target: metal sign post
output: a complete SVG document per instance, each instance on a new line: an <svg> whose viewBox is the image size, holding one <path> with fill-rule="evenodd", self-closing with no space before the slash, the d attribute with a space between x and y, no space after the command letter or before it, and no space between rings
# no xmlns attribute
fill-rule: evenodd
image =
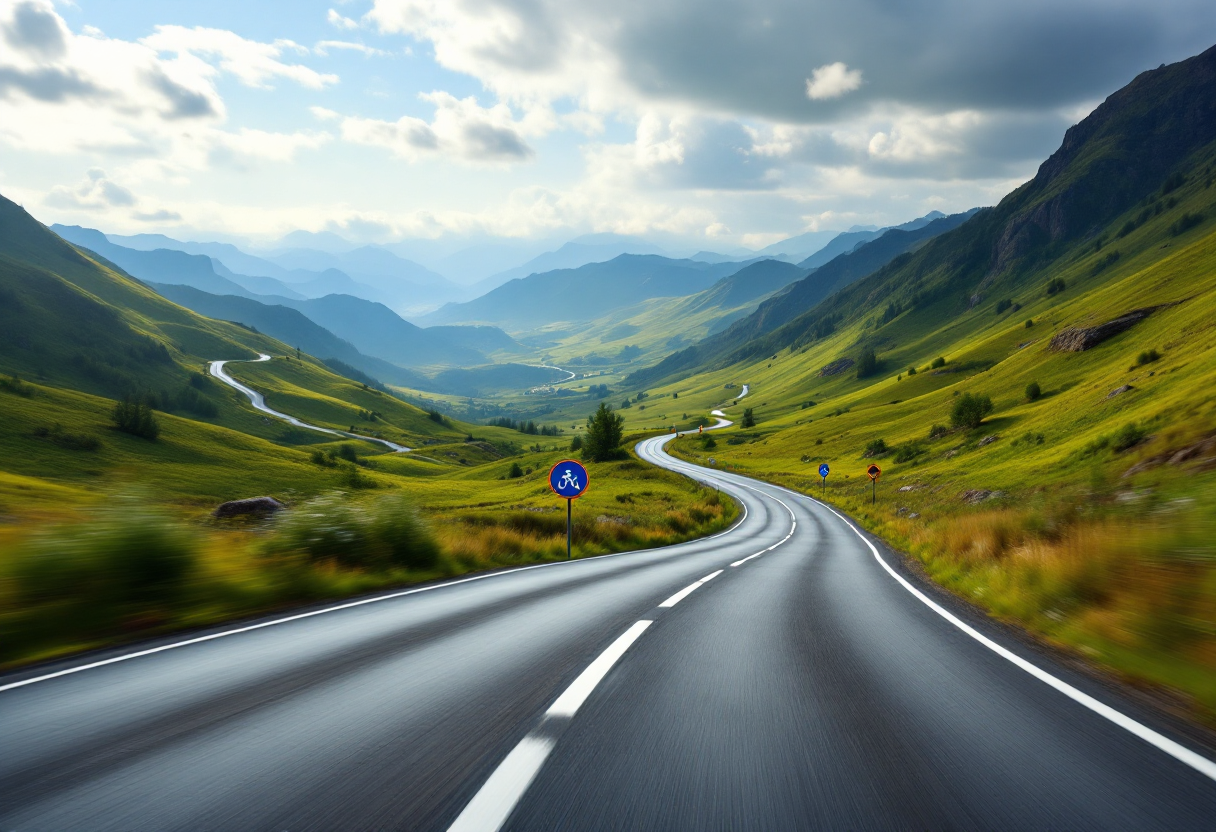
<svg viewBox="0 0 1216 832"><path fill-rule="evenodd" d="M825 497L826 494L826 478L830 472L829 464L823 462L819 467L819 473L823 480L822 487L822 492Z"/></svg>
<svg viewBox="0 0 1216 832"><path fill-rule="evenodd" d="M567 500L567 558L571 559L572 549L572 502L585 493L589 485L589 478L586 468L579 462L572 460L562 460L555 464L551 469L549 476L549 484L554 493Z"/></svg>
<svg viewBox="0 0 1216 832"><path fill-rule="evenodd" d="M872 504L876 502L876 484L878 479L881 475L881 468L875 464L871 464L867 469L866 473L870 478L872 482Z"/></svg>

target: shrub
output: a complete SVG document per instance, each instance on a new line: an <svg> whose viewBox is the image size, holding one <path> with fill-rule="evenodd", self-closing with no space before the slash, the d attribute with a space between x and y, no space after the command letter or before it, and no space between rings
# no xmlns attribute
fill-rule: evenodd
<svg viewBox="0 0 1216 832"><path fill-rule="evenodd" d="M863 456L866 457L877 457L885 454L890 450L884 440L880 438L871 441L867 444Z"/></svg>
<svg viewBox="0 0 1216 832"><path fill-rule="evenodd" d="M426 416L432 421L438 424L447 425L448 421L442 413L435 409L429 409Z"/></svg>
<svg viewBox="0 0 1216 832"><path fill-rule="evenodd" d="M1032 382L1028 384L1025 390L1025 396L1027 400L1032 402L1038 400L1042 394L1040 386L1037 382L1032 381Z"/></svg>
<svg viewBox="0 0 1216 832"><path fill-rule="evenodd" d="M352 445L348 443L343 443L334 451L334 456L352 463L358 463L359 459L356 448Z"/></svg>
<svg viewBox="0 0 1216 832"><path fill-rule="evenodd" d="M927 453L927 449L919 443L915 442L909 442L897 449L893 459L897 463L904 463L912 461L919 456Z"/></svg>
<svg viewBox="0 0 1216 832"><path fill-rule="evenodd" d="M999 315L1010 309L1013 305L1012 299L1002 299L996 304L995 311L997 315Z"/></svg>
<svg viewBox="0 0 1216 832"><path fill-rule="evenodd" d="M711 434L703 434L701 444L703 449L708 450L716 449L717 443Z"/></svg>
<svg viewBox="0 0 1216 832"><path fill-rule="evenodd" d="M1173 236L1178 236L1188 231L1202 223L1203 219L1202 214L1185 213L1169 227L1169 233Z"/></svg>
<svg viewBox="0 0 1216 832"><path fill-rule="evenodd" d="M97 437L84 434L72 434L64 431L61 424L55 423L49 428L43 426L36 428L33 432L36 437L48 439L59 446L72 450L96 451L100 449L101 443Z"/></svg>
<svg viewBox="0 0 1216 832"><path fill-rule="evenodd" d="M935 424L929 429L928 437L931 441L945 436L949 433L949 429L943 425Z"/></svg>
<svg viewBox="0 0 1216 832"><path fill-rule="evenodd" d="M1014 440L1013 445L1026 444L1040 445L1044 443L1045 438L1042 433L1026 432L1020 439Z"/></svg>
<svg viewBox="0 0 1216 832"><path fill-rule="evenodd" d="M1121 255L1119 251L1107 252L1107 255L1092 266L1090 272L1091 276L1096 275L1100 273L1120 259Z"/></svg>
<svg viewBox="0 0 1216 832"><path fill-rule="evenodd" d="M907 371L907 376L912 376L917 374L917 371L915 367L909 367Z"/></svg>
<svg viewBox="0 0 1216 832"><path fill-rule="evenodd" d="M965 393L957 398L952 409L951 416L952 423L956 428L973 429L979 426L985 417L993 411L993 405L991 399L986 395L974 395L970 393Z"/></svg>
<svg viewBox="0 0 1216 832"><path fill-rule="evenodd" d="M1024 324L1025 328L1030 329L1028 328L1033 328L1034 324L1033 319L1027 319Z"/></svg>
<svg viewBox="0 0 1216 832"><path fill-rule="evenodd" d="M27 398L34 396L34 387L26 383L18 376L15 375L10 377L0 377L0 390L15 394Z"/></svg>
<svg viewBox="0 0 1216 832"><path fill-rule="evenodd" d="M511 479L523 477L524 473L518 462L513 462L510 467L506 476Z"/></svg>
<svg viewBox="0 0 1216 832"><path fill-rule="evenodd" d="M1136 224L1134 220L1127 220L1125 223L1116 234L1116 238L1122 238L1136 230Z"/></svg>
<svg viewBox="0 0 1216 832"><path fill-rule="evenodd" d="M1135 424L1130 423L1116 431L1111 441L1113 449L1117 452L1121 452L1127 450L1140 442L1146 435L1146 431Z"/></svg>
<svg viewBox="0 0 1216 832"><path fill-rule="evenodd" d="M866 348L862 350L856 364L856 378L861 379L874 375L878 371L879 363L876 354L872 348Z"/></svg>
<svg viewBox="0 0 1216 832"><path fill-rule="evenodd" d="M581 435L576 435L571 439L570 450L572 452L579 452L584 446L583 440Z"/></svg>
<svg viewBox="0 0 1216 832"><path fill-rule="evenodd" d="M930 369L936 369L944 367L947 363L945 357L937 357L931 362Z"/></svg>
<svg viewBox="0 0 1216 832"><path fill-rule="evenodd" d="M743 429L754 427L756 422L752 408L746 408L743 414L740 425Z"/></svg>
<svg viewBox="0 0 1216 832"><path fill-rule="evenodd" d="M384 496L371 503L359 505L338 495L328 495L317 499L279 515L265 549L267 556L279 560L300 560L309 564L332 564L340 567L382 572L394 569L427 570L439 564L439 548L434 538L409 501L401 495Z"/></svg>
<svg viewBox="0 0 1216 832"><path fill-rule="evenodd" d="M1137 365L1141 366L1160 360L1161 356L1154 348L1140 353L1137 358Z"/></svg>
<svg viewBox="0 0 1216 832"><path fill-rule="evenodd" d="M150 406L140 398L128 396L117 404L112 414L112 419L116 428L120 431L150 440L155 440L159 434L159 426Z"/></svg>
<svg viewBox="0 0 1216 832"><path fill-rule="evenodd" d="M84 522L53 527L29 538L14 554L12 573L14 609L21 610L19 628L25 639L38 643L59 644L69 640L77 642L100 638L130 625L163 622L191 586L199 565L195 534L129 499L117 501Z"/></svg>
<svg viewBox="0 0 1216 832"><path fill-rule="evenodd" d="M1062 278L1054 278L1047 284L1046 291L1047 295L1051 296L1056 294L1065 290L1066 285Z"/></svg>

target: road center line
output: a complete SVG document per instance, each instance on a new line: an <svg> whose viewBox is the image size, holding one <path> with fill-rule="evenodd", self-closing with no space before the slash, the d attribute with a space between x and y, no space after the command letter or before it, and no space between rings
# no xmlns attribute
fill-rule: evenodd
<svg viewBox="0 0 1216 832"><path fill-rule="evenodd" d="M619 659L653 622L648 619L636 622L601 653L570 685L547 710L542 724L525 736L498 766L449 828L449 832L495 832L500 829L533 781L556 744L557 736Z"/></svg>
<svg viewBox="0 0 1216 832"><path fill-rule="evenodd" d="M658 605L661 608L669 608L673 607L699 587L721 574L723 570L718 570L713 573L703 578L684 588L667 599Z"/></svg>

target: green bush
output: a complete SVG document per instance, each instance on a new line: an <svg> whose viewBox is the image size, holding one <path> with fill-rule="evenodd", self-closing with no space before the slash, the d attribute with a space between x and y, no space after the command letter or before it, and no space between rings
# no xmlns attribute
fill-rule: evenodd
<svg viewBox="0 0 1216 832"><path fill-rule="evenodd" d="M570 452L578 452L584 447L582 436L576 434L572 439L570 445Z"/></svg>
<svg viewBox="0 0 1216 832"><path fill-rule="evenodd" d="M701 444L703 449L708 450L716 449L717 443L711 434L703 434Z"/></svg>
<svg viewBox="0 0 1216 832"><path fill-rule="evenodd" d="M947 363L945 357L937 357L931 362L930 369L938 369L944 367Z"/></svg>
<svg viewBox="0 0 1216 832"><path fill-rule="evenodd" d="M1137 358L1137 365L1142 366L1160 360L1161 356L1154 348L1140 353Z"/></svg>
<svg viewBox="0 0 1216 832"><path fill-rule="evenodd" d="M886 454L889 450L885 440L880 438L870 441L866 447L863 456L868 457L878 457Z"/></svg>
<svg viewBox="0 0 1216 832"><path fill-rule="evenodd" d="M912 376L917 374L917 371L915 367L909 367L907 371L907 375Z"/></svg>
<svg viewBox="0 0 1216 832"><path fill-rule="evenodd" d="M1169 227L1169 233L1173 236L1178 236L1188 231L1202 223L1203 219L1202 214L1185 213Z"/></svg>
<svg viewBox="0 0 1216 832"><path fill-rule="evenodd" d="M743 429L754 427L756 422L752 408L745 408L740 425Z"/></svg>
<svg viewBox="0 0 1216 832"><path fill-rule="evenodd" d="M951 412L951 422L956 428L971 429L977 428L982 422L985 417L993 411L993 403L988 395L974 395L970 393L965 393L957 398Z"/></svg>
<svg viewBox="0 0 1216 832"><path fill-rule="evenodd" d="M523 477L524 473L518 462L513 462L510 467L506 476L511 479Z"/></svg>
<svg viewBox="0 0 1216 832"><path fill-rule="evenodd" d="M1146 435L1146 431L1142 428L1134 424L1130 423L1116 431L1111 442L1113 449L1117 452L1121 452L1127 450L1140 442Z"/></svg>
<svg viewBox="0 0 1216 832"><path fill-rule="evenodd" d="M140 398L128 396L117 404L112 414L112 419L116 428L120 431L150 440L155 440L159 435L160 429L151 407Z"/></svg>
<svg viewBox="0 0 1216 832"><path fill-rule="evenodd" d="M34 429L33 434L40 438L45 438L62 447L72 450L96 451L100 449L101 443L97 437L84 434L74 434L65 432L61 424L55 423L49 428L42 426Z"/></svg>
<svg viewBox="0 0 1216 832"><path fill-rule="evenodd" d="M1033 328L1034 324L1033 319L1027 319L1024 324L1025 328L1030 329L1028 328Z"/></svg>
<svg viewBox="0 0 1216 832"><path fill-rule="evenodd" d="M0 377L0 390L18 395L27 398L34 396L34 387L26 383L18 376L14 375L9 377Z"/></svg>
<svg viewBox="0 0 1216 832"><path fill-rule="evenodd" d="M330 564L344 568L383 573L394 569L429 570L439 565L440 551L437 542L410 502L401 495L384 496L370 503L358 504L338 495L328 495L279 514L264 551L270 558L280 561L299 560L309 564Z"/></svg>
<svg viewBox="0 0 1216 832"><path fill-rule="evenodd" d="M75 641L84 643L116 633L128 626L144 626L167 619L193 585L199 563L195 538L187 529L131 501L122 500L97 513L89 522L59 525L32 536L15 550L10 568L14 619L9 621L21 644L7 647L28 650L43 644L50 646Z"/></svg>
<svg viewBox="0 0 1216 832"><path fill-rule="evenodd" d="M856 361L856 376L859 380L873 375L878 371L879 363L875 351L871 348L864 348Z"/></svg>
<svg viewBox="0 0 1216 832"><path fill-rule="evenodd" d="M918 442L910 442L900 446L896 451L892 461L899 463L903 463L910 462L927 452L926 448Z"/></svg>
<svg viewBox="0 0 1216 832"><path fill-rule="evenodd" d="M998 316L1013 307L1013 301L1010 299L1002 299L996 304L995 311Z"/></svg>
<svg viewBox="0 0 1216 832"><path fill-rule="evenodd" d="M1046 291L1047 295L1051 296L1060 293L1066 289L1066 285L1062 278L1054 278L1047 284Z"/></svg>
<svg viewBox="0 0 1216 832"><path fill-rule="evenodd" d="M1042 393L1040 386L1037 382L1032 381L1032 382L1028 384L1025 390L1025 396L1027 400L1032 402L1037 400L1041 397Z"/></svg>
<svg viewBox="0 0 1216 832"><path fill-rule="evenodd" d="M931 441L945 436L949 433L949 429L945 425L935 424L929 429L928 437Z"/></svg>

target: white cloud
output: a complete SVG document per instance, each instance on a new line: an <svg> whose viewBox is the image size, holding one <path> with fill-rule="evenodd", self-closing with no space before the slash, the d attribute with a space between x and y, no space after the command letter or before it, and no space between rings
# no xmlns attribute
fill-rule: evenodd
<svg viewBox="0 0 1216 832"><path fill-rule="evenodd" d="M505 103L483 109L472 96L460 100L446 92L436 91L419 97L435 106L435 115L431 122L407 115L394 122L354 117L343 118L341 129L344 140L359 144L382 147L409 161L416 161L426 155L435 154L473 163L504 163L524 161L535 155L525 138L527 133L544 131L553 122L539 115L531 119L516 120Z"/></svg>
<svg viewBox="0 0 1216 832"><path fill-rule="evenodd" d="M87 155L117 161L123 180L164 179L226 160L289 161L298 150L319 147L329 136L313 133L271 133L248 129L224 130L228 112L214 83L228 72L250 87L265 88L273 78L284 78L315 89L338 79L280 59L285 52L300 50L290 42L259 43L222 30L161 27L140 42L109 38L94 29L91 34L73 34L48 0L0 0L0 30L10 48L0 52L0 146L38 153ZM82 204L99 205L97 193L81 196L79 186L56 191L55 198L64 204L71 194Z"/></svg>
<svg viewBox="0 0 1216 832"><path fill-rule="evenodd" d="M356 51L368 56L384 56L389 54L382 50L368 46L362 43L332 40L325 40L317 43L313 51L317 54L323 56L328 55L330 50L349 51Z"/></svg>
<svg viewBox="0 0 1216 832"><path fill-rule="evenodd" d="M122 208L134 206L137 200L130 190L107 178L105 171L97 168L88 171L86 177L74 186L55 186L44 201L54 207L93 211L98 211L116 207Z"/></svg>
<svg viewBox="0 0 1216 832"><path fill-rule="evenodd" d="M812 100L821 100L837 98L849 92L857 90L862 85L862 71L857 69L851 70L842 62L836 62L813 69L811 78L806 80L806 96Z"/></svg>
<svg viewBox="0 0 1216 832"><path fill-rule="evenodd" d="M359 23L352 19L344 16L335 9L330 8L327 13L327 22L336 28L346 30L351 30L359 27Z"/></svg>
<svg viewBox="0 0 1216 832"><path fill-rule="evenodd" d="M154 34L143 39L139 42L159 53L177 53L183 60L186 56L218 59L220 69L233 75L249 87L268 88L272 78L283 77L311 89L320 89L338 82L337 75L319 73L306 66L284 62L280 59L286 50L305 54L308 50L289 40L278 40L272 43L264 43L245 39L231 31L198 27L157 26Z"/></svg>

